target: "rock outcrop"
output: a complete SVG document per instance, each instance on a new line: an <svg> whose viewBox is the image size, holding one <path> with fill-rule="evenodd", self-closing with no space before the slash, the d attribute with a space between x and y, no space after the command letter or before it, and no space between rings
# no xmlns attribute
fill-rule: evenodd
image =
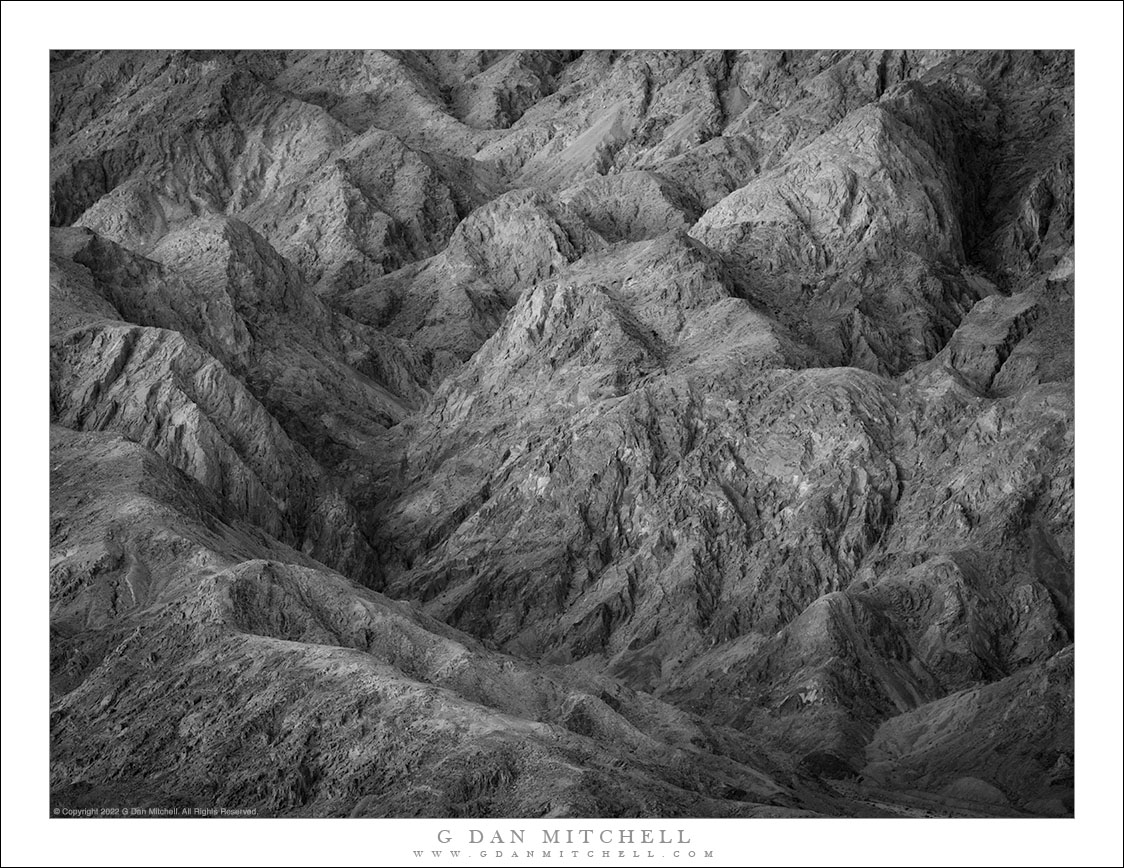
<svg viewBox="0 0 1124 868"><path fill-rule="evenodd" d="M933 816L1073 815L1074 479L1073 326L1075 274L1072 52L864 51L490 51L58 52L51 57L52 797L57 805L230 805L296 816Z"/></svg>
<svg viewBox="0 0 1124 868"><path fill-rule="evenodd" d="M479 642L411 608L366 590L267 535L150 450L122 436L52 427L52 462L58 482L52 494L52 730L56 746L52 778L56 799L83 806L128 795L138 805L245 804L270 814L367 816L587 815L668 810L688 815L763 816L815 810L825 802L812 779L775 778L773 760L757 753L743 733L716 727L602 676L544 669L483 647Z"/></svg>

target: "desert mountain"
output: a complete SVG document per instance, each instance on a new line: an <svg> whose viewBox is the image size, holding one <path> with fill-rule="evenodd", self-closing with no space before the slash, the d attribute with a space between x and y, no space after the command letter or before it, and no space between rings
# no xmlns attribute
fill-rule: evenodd
<svg viewBox="0 0 1124 868"><path fill-rule="evenodd" d="M1072 52L738 51L57 52L51 56L51 439L52 797L57 804L229 805L299 816L486 816L1071 815L1073 810L1074 477L1073 336L1074 266Z"/></svg>

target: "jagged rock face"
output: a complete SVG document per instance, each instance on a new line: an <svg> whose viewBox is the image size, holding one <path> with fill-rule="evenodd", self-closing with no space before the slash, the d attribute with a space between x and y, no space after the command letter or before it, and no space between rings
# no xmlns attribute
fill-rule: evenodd
<svg viewBox="0 0 1124 868"><path fill-rule="evenodd" d="M52 789L59 804L231 804L273 814L381 816L825 815L1071 815L1073 808L1073 54L1065 52L484 51L60 52L51 57Z"/></svg>
<svg viewBox="0 0 1124 868"><path fill-rule="evenodd" d="M345 293L332 295L333 304L353 318L407 341L423 353L426 383L435 384L468 360L501 323L509 307L516 302L522 289L547 277L584 254L606 246L602 238L569 209L539 191L510 191L481 207L459 224L442 253Z"/></svg>
<svg viewBox="0 0 1124 868"><path fill-rule="evenodd" d="M496 652L410 607L364 589L273 538L145 447L122 436L52 427L52 460L57 480L52 495L52 727L57 743L52 778L57 797L85 805L127 794L140 804L191 805L200 800L246 800L266 812L304 815L423 816L640 814L665 809L688 815L770 816L822 803L813 780L788 776L739 732L714 726L601 675L545 669ZM419 778L413 771L419 764L435 772Z"/></svg>

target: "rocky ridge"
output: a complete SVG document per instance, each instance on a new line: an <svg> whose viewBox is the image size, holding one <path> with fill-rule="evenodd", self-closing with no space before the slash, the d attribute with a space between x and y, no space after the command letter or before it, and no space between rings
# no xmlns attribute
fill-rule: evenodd
<svg viewBox="0 0 1124 868"><path fill-rule="evenodd" d="M267 814L391 816L1069 815L1073 809L1073 54L1062 52L330 52L55 52L51 105L52 791L58 804L106 804L126 793L154 803L254 805Z"/></svg>

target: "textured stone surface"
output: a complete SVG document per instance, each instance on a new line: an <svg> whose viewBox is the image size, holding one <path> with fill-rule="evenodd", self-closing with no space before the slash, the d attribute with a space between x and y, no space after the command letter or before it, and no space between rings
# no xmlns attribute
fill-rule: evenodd
<svg viewBox="0 0 1124 868"><path fill-rule="evenodd" d="M822 51L58 52L51 57L52 785L55 802L257 806L263 814L386 816L1072 815L1073 807L1074 486L1073 332L1074 276L1073 54L1064 52Z"/></svg>
<svg viewBox="0 0 1124 868"><path fill-rule="evenodd" d="M273 539L145 447L116 435L75 432L52 425L52 462L57 483L52 493L52 730L58 746L52 776L57 798L79 806L127 795L139 805L252 804L265 812L307 815L422 816L646 814L661 809L683 814L752 816L812 810L827 804L812 779L775 778L777 764L734 729L718 728L605 677L534 666L493 650L410 607L366 590Z"/></svg>

